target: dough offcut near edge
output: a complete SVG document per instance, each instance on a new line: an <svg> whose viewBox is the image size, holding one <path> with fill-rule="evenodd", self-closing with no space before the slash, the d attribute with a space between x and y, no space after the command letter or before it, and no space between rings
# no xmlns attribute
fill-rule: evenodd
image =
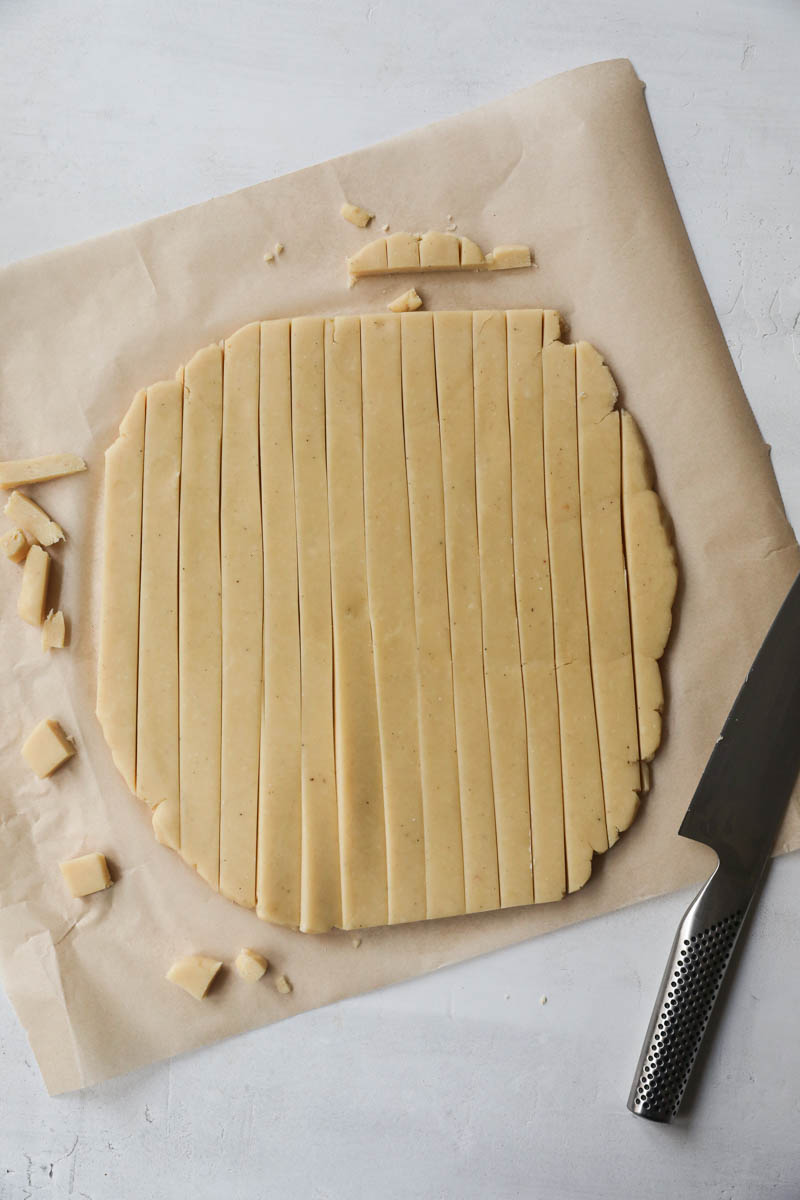
<svg viewBox="0 0 800 1200"><path fill-rule="evenodd" d="M477 507L485 682L494 797L501 904L505 907L533 903L533 876L526 726L517 613L512 531L511 467L506 336L506 317L504 312L476 312L472 315Z"/></svg>
<svg viewBox="0 0 800 1200"><path fill-rule="evenodd" d="M641 787L640 757L631 644L631 631L623 543L621 501L621 446L620 415L615 409L618 390L600 354L586 342L579 342L576 348L581 519L594 692L609 846L614 844L636 815Z"/></svg>
<svg viewBox="0 0 800 1200"><path fill-rule="evenodd" d="M301 827L301 685L298 580L292 430L290 321L278 320L261 324L260 395L260 451L264 593L263 670L258 815L257 912L260 918L295 927L300 925Z"/></svg>
<svg viewBox="0 0 800 1200"><path fill-rule="evenodd" d="M104 556L96 712L115 763L132 793L136 791L136 752L139 598L146 391L140 390L119 426L119 436L106 452L106 468L104 492Z"/></svg>
<svg viewBox="0 0 800 1200"><path fill-rule="evenodd" d="M237 331L225 344L223 367L223 426L220 511L222 593L222 738L220 832L220 893L246 907L255 907L260 729L261 723L263 618L263 568L260 491L259 430L260 324L253 323Z"/></svg>
<svg viewBox="0 0 800 1200"><path fill-rule="evenodd" d="M182 472L180 510L179 579L180 787L181 854L212 887L218 888L221 748L221 585L219 535L220 454L222 431L222 350L214 344L196 353L184 369Z"/></svg>
<svg viewBox="0 0 800 1200"><path fill-rule="evenodd" d="M578 464L575 347L553 342L543 348L545 458L546 492L556 654L556 674L559 702L568 891L575 891L585 884L591 873L593 854L608 848L591 667L581 535Z"/></svg>
<svg viewBox="0 0 800 1200"><path fill-rule="evenodd" d="M301 926L307 932L323 931L341 922L341 891L334 747L333 702L333 658L327 480L325 450L324 324L321 318L302 317L291 322L292 433L294 461L301 646L302 810Z"/></svg>
<svg viewBox="0 0 800 1200"><path fill-rule="evenodd" d="M419 736L425 842L427 917L434 918L465 912L464 874L445 551L445 522L441 451L437 404L432 315L416 314L401 317L402 380L418 662Z"/></svg>
<svg viewBox="0 0 800 1200"><path fill-rule="evenodd" d="M652 489L653 475L647 452L636 422L630 413L623 411L621 415L622 443L623 519L628 575L641 758L647 763L652 759L660 743L664 697L658 660L663 654L671 627L673 603L677 586L677 565L659 497Z"/></svg>
<svg viewBox="0 0 800 1200"><path fill-rule="evenodd" d="M139 629L137 757L137 795L152 807L154 828L159 840L177 850L180 846L178 597L178 546L181 462L183 373L178 380L158 383L148 388L146 404Z"/></svg>
<svg viewBox="0 0 800 1200"><path fill-rule="evenodd" d="M336 779L338 799L343 924L350 929L385 924L388 916L385 821L376 687L367 590L366 541L363 493L363 459L360 318L339 317L325 321L325 392L334 657Z"/></svg>
<svg viewBox="0 0 800 1200"><path fill-rule="evenodd" d="M401 372L400 317L383 315L361 317L364 444L364 491L368 590L375 659L386 829L388 896L389 924L422 919L426 916L425 845L419 753L418 708L418 678L409 513L404 446Z"/></svg>

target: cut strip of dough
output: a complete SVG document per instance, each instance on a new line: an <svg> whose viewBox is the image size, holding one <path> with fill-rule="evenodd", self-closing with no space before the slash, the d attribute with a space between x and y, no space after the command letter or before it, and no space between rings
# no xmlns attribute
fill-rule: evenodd
<svg viewBox="0 0 800 1200"><path fill-rule="evenodd" d="M325 390L334 654L335 736L342 888L342 923L345 928L382 925L387 921L386 843L376 689L367 595L363 470L360 321L358 317L339 317L325 322Z"/></svg>
<svg viewBox="0 0 800 1200"><path fill-rule="evenodd" d="M148 389L146 406L139 638L137 761L137 795L153 808L154 827L159 840L177 850L180 846L179 724L178 597L178 564L183 380L159 382Z"/></svg>
<svg viewBox="0 0 800 1200"><path fill-rule="evenodd" d="M535 902L561 900L566 890L563 802L558 697L556 681L550 569L545 492L542 367L543 313L539 309L507 312L509 402L512 463L512 497L517 604L525 697ZM558 335L550 320L548 327L548 340Z"/></svg>
<svg viewBox="0 0 800 1200"><path fill-rule="evenodd" d="M589 344L581 341L576 346L581 519L593 681L609 846L616 842L620 833L629 827L638 809L641 778L628 597L623 549L621 501L621 442L619 413L614 410L618 391L601 355Z"/></svg>
<svg viewBox="0 0 800 1200"><path fill-rule="evenodd" d="M181 854L215 889L219 885L220 772L221 768L221 580L219 538L220 459L222 430L222 351L216 344L199 351L185 367L184 384L179 550L180 806Z"/></svg>
<svg viewBox="0 0 800 1200"><path fill-rule="evenodd" d="M323 931L341 923L341 894L334 747L332 620L325 437L325 395L323 319L305 317L292 320L291 336L292 415L301 647L302 813L301 930Z"/></svg>
<svg viewBox="0 0 800 1200"><path fill-rule="evenodd" d="M543 348L544 415L546 490L561 738L568 890L575 891L589 879L593 854L608 848L592 683L581 535L578 467L575 356L574 346L553 342Z"/></svg>
<svg viewBox="0 0 800 1200"><path fill-rule="evenodd" d="M530 809L524 701L516 605L512 533L510 441L507 378L506 320L504 312L477 312L473 314L473 349L476 479L484 665L491 757L501 903L503 907L533 903L533 884Z"/></svg>
<svg viewBox="0 0 800 1200"><path fill-rule="evenodd" d="M278 320L261 324L260 409L260 440L264 594L263 684L258 823L257 913L262 919L295 927L300 924L301 834L301 702L296 523L295 519L290 348L290 321Z"/></svg>
<svg viewBox="0 0 800 1200"><path fill-rule="evenodd" d="M0 462L0 488L7 489L48 481L85 471L86 463L79 456L69 453L56 453L28 459Z"/></svg>
<svg viewBox="0 0 800 1200"><path fill-rule="evenodd" d="M136 791L136 748L139 596L146 391L140 390L119 427L119 436L105 453L103 594L98 667L97 715L114 761L130 790Z"/></svg>
<svg viewBox="0 0 800 1200"><path fill-rule="evenodd" d="M464 872L446 571L444 501L432 321L431 314L414 314L401 317L403 401L411 533L416 630L419 659L419 711L420 753L425 835L427 915L431 919L465 912Z"/></svg>
<svg viewBox="0 0 800 1200"><path fill-rule="evenodd" d="M392 316L365 316L361 321L364 442L364 489L369 605L375 660L386 825L389 923L424 919L426 911L425 854L418 723L418 678L410 531L403 428L400 319Z"/></svg>
<svg viewBox="0 0 800 1200"><path fill-rule="evenodd" d="M223 371L223 428L221 481L222 647L222 741L220 834L220 892L245 907L255 906L258 790L262 686L263 604L263 572L259 459L259 385L260 325L256 322L237 331L225 344Z"/></svg>
<svg viewBox="0 0 800 1200"><path fill-rule="evenodd" d="M622 412L623 505L625 552L627 557L641 759L650 762L661 741L661 715L664 699L658 660L663 653L671 627L671 611L677 585L677 565L660 500L652 489L653 475L646 449L634 418L627 412Z"/></svg>
<svg viewBox="0 0 800 1200"><path fill-rule="evenodd" d="M472 321L471 312L447 312L433 314L445 505L445 539L452 650L454 696L461 803L466 912L499 908L500 898L497 862L497 847L483 662L476 502L472 351Z"/></svg>

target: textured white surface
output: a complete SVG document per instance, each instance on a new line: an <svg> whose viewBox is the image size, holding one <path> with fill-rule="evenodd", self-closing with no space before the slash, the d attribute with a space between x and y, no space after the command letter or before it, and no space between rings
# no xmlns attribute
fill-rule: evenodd
<svg viewBox="0 0 800 1200"><path fill-rule="evenodd" d="M475 1197L561 1200L786 1198L800 1196L800 1045L795 1026L800 980L800 855L773 867L688 1120L667 1129L634 1120L624 1108L627 1091L669 944L688 895L670 897L164 1064L73 1097L47 1099L21 1030L0 994L0 1200L80 1196L98 1200L288 1196L324 1200ZM750 399L773 453L789 514L800 525L800 242L794 230L800 208L800 95L796 80L800 12L791 0L689 3L685 0L555 3L404 0L403 4L181 0L4 0L0 7L0 262L21 258L269 177L472 106L571 66L618 55L630 56L643 79L660 143L698 258Z"/></svg>

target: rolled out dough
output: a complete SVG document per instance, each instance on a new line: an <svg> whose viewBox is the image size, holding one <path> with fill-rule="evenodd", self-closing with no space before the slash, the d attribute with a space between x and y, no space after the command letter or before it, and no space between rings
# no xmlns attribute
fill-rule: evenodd
<svg viewBox="0 0 800 1200"><path fill-rule="evenodd" d="M565 345L551 309L285 319L253 324L195 355L177 377L138 393L107 456L104 584L97 709L115 761L130 787L152 806L155 832L226 896L269 920L309 932L421 920L557 899L587 883L594 854L604 851L634 819L643 785L641 763L657 750L663 701L658 662L667 641L677 574L670 536L641 437L631 416L617 409L617 389L600 355L589 344ZM391 268L473 265L478 248L449 234L419 239L398 233L364 249Z"/></svg>

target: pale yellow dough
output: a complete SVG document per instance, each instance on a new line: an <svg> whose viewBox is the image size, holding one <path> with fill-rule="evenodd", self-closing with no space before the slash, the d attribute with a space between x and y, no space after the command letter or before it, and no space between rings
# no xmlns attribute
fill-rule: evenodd
<svg viewBox="0 0 800 1200"><path fill-rule="evenodd" d="M400 232L369 242L347 260L351 285L359 278L373 275L403 273L414 271L503 270L532 267L530 248L524 245L500 245L485 256L479 246L469 238L456 236L454 224L447 232L429 231L423 234Z"/></svg>
<svg viewBox="0 0 800 1200"><path fill-rule="evenodd" d="M543 340L549 342L559 336L555 314L545 314L540 310L518 310L507 313L509 410L511 443L513 535L517 605L526 716L535 902L559 901L566 891L566 877L558 696L556 681L549 547L545 490L542 358Z"/></svg>
<svg viewBox="0 0 800 1200"><path fill-rule="evenodd" d="M222 578L222 735L220 841L220 892L248 908L256 904L257 820L262 681L263 577L259 445L260 324L254 322L227 339L224 351L223 394L223 425L220 511Z"/></svg>
<svg viewBox="0 0 800 1200"><path fill-rule="evenodd" d="M434 357L433 318L429 313L403 317L401 325L404 426L410 515L416 630L419 661L418 687L420 751L425 847L427 914L430 919L465 912L464 872L446 569L444 496Z"/></svg>
<svg viewBox="0 0 800 1200"><path fill-rule="evenodd" d="M603 792L592 682L581 533L575 368L575 347L553 342L543 348L544 411L546 495L560 723L567 879L568 891L580 889L590 876L593 854L608 849Z"/></svg>
<svg viewBox="0 0 800 1200"><path fill-rule="evenodd" d="M621 449L620 416L615 407L618 391L599 353L586 342L577 343L578 438L582 534L591 652L591 662L609 846L631 823L637 811L641 786L640 759L621 510Z"/></svg>
<svg viewBox="0 0 800 1200"><path fill-rule="evenodd" d="M364 501L366 517L366 552L369 608L375 659L386 834L389 924L425 918L426 912L425 856L422 795L419 758L418 680L408 496L403 429L400 318L389 316L370 316L361 318L364 445Z"/></svg>
<svg viewBox="0 0 800 1200"><path fill-rule="evenodd" d="M242 948L234 961L235 968L241 978L249 982L256 982L262 978L268 969L269 964L267 959L255 950L248 948Z"/></svg>
<svg viewBox="0 0 800 1200"><path fill-rule="evenodd" d="M423 301L414 288L412 288L400 295L386 306L389 310L396 313L403 313L416 311L422 307Z"/></svg>
<svg viewBox="0 0 800 1200"><path fill-rule="evenodd" d="M44 719L37 725L23 744L21 752L27 764L39 778L46 778L76 753L74 745L66 735L56 719Z"/></svg>
<svg viewBox="0 0 800 1200"><path fill-rule="evenodd" d="M221 762L221 577L219 531L220 451L222 432L222 351L215 344L198 352L186 366L184 374L179 544L179 695L180 853L212 887L218 887Z"/></svg>
<svg viewBox="0 0 800 1200"><path fill-rule="evenodd" d="M475 472L472 341L472 315L468 312L434 313L435 352L444 489L446 558L464 867L466 912L481 911L500 907L496 829L483 664Z"/></svg>
<svg viewBox="0 0 800 1200"><path fill-rule="evenodd" d="M79 898L105 890L111 886L112 881L105 856L99 852L93 852L77 858L64 861L59 864L63 878L72 896Z"/></svg>
<svg viewBox="0 0 800 1200"><path fill-rule="evenodd" d="M298 318L291 323L292 418L301 657L301 758L302 854L300 928L309 932L322 931L341 922L341 886L333 720L333 658L327 476L325 454L325 404L324 325L320 318Z"/></svg>
<svg viewBox="0 0 800 1200"><path fill-rule="evenodd" d="M145 461L143 485L141 577L140 585L137 750L137 793L153 810L153 823L159 840L177 850L180 846L178 597L178 552L182 425L182 379L157 383L148 389L145 428Z"/></svg>
<svg viewBox="0 0 800 1200"><path fill-rule="evenodd" d="M26 533L29 539L43 546L49 546L63 540L66 536L60 525L53 521L44 510L26 495L18 491L13 491L4 508L5 513L11 521ZM131 416L131 409L122 424L124 425L130 416L130 432L132 432L137 419Z"/></svg>
<svg viewBox="0 0 800 1200"><path fill-rule="evenodd" d="M361 228L365 228L374 217L374 214L363 208L348 202L344 202L340 209L340 215L346 220L357 227Z"/></svg>
<svg viewBox="0 0 800 1200"><path fill-rule="evenodd" d="M98 709L109 746L128 783L152 808L156 837L181 853L213 887L266 920L309 932L364 928L558 900L588 881L594 853L603 852L633 820L658 740L663 699L658 662L667 638L676 579L675 556L643 443L599 354L586 343L563 345L556 311L538 309L282 319L249 325L195 355L177 377L138 393L107 456L103 611L101 616ZM492 256L448 233L393 235L363 249L382 270L488 268L527 262L528 248L497 247ZM56 721L37 726L22 753L43 777L75 751ZM34 543L23 576L26 614L39 622L45 610L46 551ZM173 973L200 996L219 964L193 955ZM61 532L18 491L11 498L45 540ZM234 964L243 978L261 978L264 956L245 948ZM59 643L59 613L43 629L43 645ZM277 991L292 991L286 976L275 977Z"/></svg>
<svg viewBox="0 0 800 1200"><path fill-rule="evenodd" d="M120 435L106 452L104 503L104 556L96 712L114 761L131 791L136 791L137 695L143 470L146 391L140 390L120 425Z"/></svg>
<svg viewBox="0 0 800 1200"><path fill-rule="evenodd" d="M375 673L367 592L366 542L364 518L360 322L358 317L340 317L325 322L326 439L331 560L335 705L336 771L341 868L342 918L347 928L386 924L388 910L386 863L386 834L382 796L383 787Z"/></svg>
<svg viewBox="0 0 800 1200"><path fill-rule="evenodd" d="M263 668L259 778L257 868L257 914L263 919L294 927L300 924L301 817L298 799L301 793L301 687L296 525L292 437L292 400L289 320L262 322L260 354L260 453L264 591Z"/></svg>
<svg viewBox="0 0 800 1200"><path fill-rule="evenodd" d="M0 547L5 555L10 561L18 563L24 562L29 548L29 542L21 529L10 529L0 536Z"/></svg>
<svg viewBox="0 0 800 1200"><path fill-rule="evenodd" d="M65 644L66 630L63 612L50 610L43 623L42 630L42 648L44 652L54 649L63 648Z"/></svg>
<svg viewBox="0 0 800 1200"><path fill-rule="evenodd" d="M18 615L30 625L41 626L45 618L47 593L51 561L49 555L39 545L32 545L25 559L17 607Z"/></svg>
<svg viewBox="0 0 800 1200"><path fill-rule="evenodd" d="M9 489L50 480L85 471L86 463L77 455L66 453L57 453L21 460L0 462L0 488Z"/></svg>
<svg viewBox="0 0 800 1200"><path fill-rule="evenodd" d="M645 763L653 758L661 739L661 716L664 700L658 660L663 654L671 627L671 613L677 585L677 568L675 554L659 498L652 489L653 475L646 449L634 419L628 412L622 412L622 473L625 550L627 559L641 757Z"/></svg>
<svg viewBox="0 0 800 1200"><path fill-rule="evenodd" d="M196 999L200 1000L205 997L213 981L222 967L222 962L208 956L196 954L177 959L169 969L166 975L167 980L177 985Z"/></svg>
<svg viewBox="0 0 800 1200"><path fill-rule="evenodd" d="M533 903L533 880L526 728L513 556L510 439L507 378L506 318L503 312L477 312L473 314L473 342L477 507L485 682L492 770L501 905L505 907Z"/></svg>

